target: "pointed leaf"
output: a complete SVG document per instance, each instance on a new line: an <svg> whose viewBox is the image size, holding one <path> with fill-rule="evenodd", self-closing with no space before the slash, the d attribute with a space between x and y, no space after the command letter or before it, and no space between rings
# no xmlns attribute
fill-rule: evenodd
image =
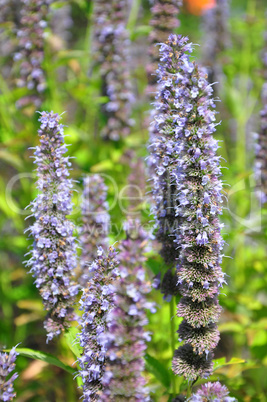
<svg viewBox="0 0 267 402"><path fill-rule="evenodd" d="M72 327L68 329L64 336L69 347L73 353L77 358L81 356L82 351L80 346L77 340L77 334L79 333L79 329L74 327Z"/></svg>
<svg viewBox="0 0 267 402"><path fill-rule="evenodd" d="M231 361L226 362L226 358L225 357L215 360L214 361L214 371L228 365L238 364L242 364L247 362L243 359L238 358L234 357L230 360Z"/></svg>
<svg viewBox="0 0 267 402"><path fill-rule="evenodd" d="M49 364L51 364L60 368L72 374L73 374L77 371L75 369L67 365L61 361L56 357L48 353L30 349L31 348L16 348L16 352L23 356L34 359L43 361ZM10 348L9 350L3 350L6 352L10 352Z"/></svg>
<svg viewBox="0 0 267 402"><path fill-rule="evenodd" d="M171 377L169 372L162 363L153 357L148 354L145 355L146 366L146 370L152 374L167 388L169 388L171 383Z"/></svg>

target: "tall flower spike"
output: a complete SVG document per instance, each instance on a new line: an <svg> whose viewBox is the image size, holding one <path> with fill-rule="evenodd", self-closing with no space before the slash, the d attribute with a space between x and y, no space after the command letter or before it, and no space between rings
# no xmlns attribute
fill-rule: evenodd
<svg viewBox="0 0 267 402"><path fill-rule="evenodd" d="M9 353L0 353L0 401L11 401L16 395L15 391L14 393L13 383L18 376L18 375L19 374L15 373L8 379L7 378L11 372L15 370L15 364L16 358L18 354L15 347L13 347Z"/></svg>
<svg viewBox="0 0 267 402"><path fill-rule="evenodd" d="M89 270L91 277L83 291L83 295L80 302L83 312L82 321L82 330L78 337L80 342L80 345L83 349L82 356L78 359L80 367L80 374L83 380L83 394L84 402L97 401L102 401L100 395L102 386L101 384L102 378L105 368L108 337L107 326L107 317L110 310L114 305L114 290L115 292L114 282L118 274L118 268L117 253L113 247L110 247L108 254L106 256L101 246L98 250L98 258L90 265Z"/></svg>
<svg viewBox="0 0 267 402"><path fill-rule="evenodd" d="M128 191L127 195L129 199L129 206L128 204L129 215L137 215L139 216L141 212L139 208L144 201L145 197L146 189L146 178L147 180L146 173L145 164L142 158L136 157L135 153L130 151L129 154L129 163L131 171L128 177Z"/></svg>
<svg viewBox="0 0 267 402"><path fill-rule="evenodd" d="M145 331L144 327L148 321L146 315L146 309L154 310L154 304L147 301L147 295L152 288L145 278L145 272L143 265L146 259L144 256L147 246L148 238L147 233L143 231L138 221L135 221L136 228L136 233L132 233L133 229L131 221L128 221L126 229L127 237L118 247L119 251L118 255L120 276L115 284L115 307L109 315L108 330L107 355L107 361L104 375L102 379L103 388L100 400L104 402L123 400L124 401L137 401L141 402L149 400L145 377L141 376L144 369L144 361L143 359L146 348L146 343L150 338L149 333Z"/></svg>
<svg viewBox="0 0 267 402"><path fill-rule="evenodd" d="M203 28L205 33L204 37L203 54L203 65L208 68L209 83L219 82L222 85L222 61L220 55L226 49L230 46L229 30L228 23L230 13L229 6L229 0L216 0L215 6L207 9L208 10L204 13L203 24Z"/></svg>
<svg viewBox="0 0 267 402"><path fill-rule="evenodd" d="M47 25L46 21L49 11L49 5L52 0L22 0L22 6L20 12L20 27L17 32L18 42L18 50L14 56L14 60L18 62L20 74L17 84L20 87L27 87L29 94L18 101L18 106L21 107L33 104L37 107L41 105L42 99L42 94L46 87L46 81L44 71L42 65L44 57L44 29Z"/></svg>
<svg viewBox="0 0 267 402"><path fill-rule="evenodd" d="M261 99L262 97L262 109L260 113L260 121L261 125L260 129L259 134L256 134L256 138L255 151L256 155L255 168L255 177L258 185L260 189L259 197L261 204L267 203L267 140L267 33L265 33L266 46L264 50L263 57L264 73L264 77L265 81L262 88Z"/></svg>
<svg viewBox="0 0 267 402"><path fill-rule="evenodd" d="M151 63L148 65L147 69L148 85L147 92L151 95L151 99L154 100L156 89L157 78L155 72L158 66L160 59L157 47L155 46L159 43L166 41L175 28L179 27L180 24L178 18L179 13L183 3L183 0L150 0L152 4L151 11L151 16L150 25L152 29L149 35L150 48L149 51L150 59Z"/></svg>
<svg viewBox="0 0 267 402"><path fill-rule="evenodd" d="M100 71L102 82L103 95L107 97L108 101L102 108L106 121L105 126L100 133L104 138L116 141L128 135L129 135L133 122L131 118L131 111L134 98L129 71L129 56L128 52L129 46L129 37L126 28L127 0L98 0L95 2L94 19L94 37L93 41L94 47L94 53L96 56L96 63L100 67Z"/></svg>
<svg viewBox="0 0 267 402"><path fill-rule="evenodd" d="M149 129L150 137L150 156L148 160L149 171L153 181L152 190L152 213L156 219L156 237L162 247L160 253L166 264L173 268L175 264L178 256L177 251L177 247L174 242L174 234L179 224L178 220L175 215L176 195L176 189L166 168L170 158L171 149L162 141L160 146L157 138L159 131L156 122L160 122L161 116L161 111L159 105L156 100L155 107L151 114L152 122ZM150 23L153 28L149 36L150 42L150 49L151 65L147 67L148 81L148 91L151 95L151 99L154 100L157 89L158 76L154 73L157 69L160 58L157 45L161 42L166 41L173 29L179 26L178 15L183 4L183 0L153 0L153 5L151 9L152 15ZM168 289L174 289L176 285L174 280L170 283L171 270L167 273L168 281ZM171 295L166 289L166 282L162 289L167 299Z"/></svg>
<svg viewBox="0 0 267 402"><path fill-rule="evenodd" d="M47 331L47 341L51 340L55 336L60 334L74 317L72 308L78 291L78 286L73 283L71 279L73 270L76 266L76 244L73 235L74 225L66 218L72 211L71 193L73 187L72 180L68 178L70 164L69 157L63 156L67 151L67 147L64 141L64 134L63 125L59 123L60 116L51 112L42 112L39 119L41 126L39 131L40 145L35 148L35 162L37 166L37 186L39 193L31 205L32 214L35 218L35 223L28 229L34 240L31 259L26 264L31 267L30 271L36 279L35 283L43 299L44 308L49 312L44 325Z"/></svg>
<svg viewBox="0 0 267 402"><path fill-rule="evenodd" d="M217 382L213 383L209 382L202 385L201 386L188 400L187 398L187 402L213 402L211 401L218 402L237 402L236 398L228 396L229 392L226 386L217 381Z"/></svg>
<svg viewBox="0 0 267 402"><path fill-rule="evenodd" d="M82 250L81 261L81 269L82 271L80 279L80 283L84 286L89 278L88 273L88 263L91 263L97 256L97 248L101 246L106 250L108 246L108 232L110 220L108 212L109 207L107 201L107 187L104 182L103 178L100 175L96 174L95 175L91 175L84 178L84 186L82 202L81 204L82 218L83 223L80 234L80 241Z"/></svg>
<svg viewBox="0 0 267 402"><path fill-rule="evenodd" d="M168 173L171 185L175 188L173 208L179 222L175 240L178 260L177 273L180 292L183 296L178 306L177 315L185 319L179 331L180 340L184 340L185 344L176 351L173 361L173 370L177 374L193 380L199 377L205 377L212 372L212 351L218 342L219 336L216 324L219 318L221 309L218 303L219 290L225 280L220 267L223 242L220 232L221 228L218 217L222 210L222 184L220 180L220 158L216 154L218 142L212 138L216 125L215 120L214 103L211 97L212 88L207 82L206 78L195 63L190 62L188 54L192 52L192 46L185 37L170 35L168 41L160 46L161 61L158 71L159 89L155 103L158 113L155 117L154 124L159 133L151 147L155 156L158 160L155 182L158 183L158 176ZM164 195L164 185L160 191Z"/></svg>

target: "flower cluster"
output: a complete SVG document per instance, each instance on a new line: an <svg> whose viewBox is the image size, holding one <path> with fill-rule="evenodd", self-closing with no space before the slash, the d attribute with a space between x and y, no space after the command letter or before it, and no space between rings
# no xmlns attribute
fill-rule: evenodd
<svg viewBox="0 0 267 402"><path fill-rule="evenodd" d="M108 231L110 219L108 212L109 207L106 200L107 196L107 188L101 175L97 174L85 177L83 195L81 206L82 218L83 223L80 234L80 241L82 250L81 261L81 266L82 274L80 278L80 284L85 285L88 279L88 263L93 261L97 256L97 247L102 246L105 250L108 246Z"/></svg>
<svg viewBox="0 0 267 402"><path fill-rule="evenodd" d="M204 15L203 27L205 32L205 37L203 51L203 63L208 70L209 81L210 83L217 82L221 82L221 75L222 77L221 67L222 63L218 59L219 55L228 47L230 46L229 31L228 23L230 11L229 8L229 0L217 0L215 7L208 8Z"/></svg>
<svg viewBox="0 0 267 402"><path fill-rule="evenodd" d="M170 184L175 189L172 213L179 221L173 242L177 246L176 255L178 259L177 272L178 283L182 297L177 308L177 315L184 318L178 334L185 343L175 353L173 361L173 370L178 375L183 375L188 379L208 376L212 370L212 351L218 343L219 335L216 325L221 311L218 301L219 289L225 281L220 266L223 243L218 215L222 213L222 184L220 180L220 157L216 155L219 143L211 137L216 128L214 102L211 97L212 88L196 64L190 61L188 54L192 52L192 46L185 37L170 35L168 41L160 46L161 62L157 71L159 88L155 105L157 112L154 119L154 126L158 133L151 145L153 156L158 162L154 177L154 188L164 196L165 184L158 190L161 185L160 177L164 174L168 174ZM163 208L162 215L167 214ZM156 209L158 216L161 212Z"/></svg>
<svg viewBox="0 0 267 402"><path fill-rule="evenodd" d="M105 367L108 340L107 325L107 317L114 304L114 290L115 292L114 282L118 274L118 268L117 253L113 247L110 247L107 255L105 255L103 249L99 246L97 259L90 265L89 270L91 277L83 291L81 302L81 310L83 310L82 323L82 330L78 337L80 345L83 349L82 356L78 359L80 367L80 374L83 380L83 397L85 402L100 400L99 397L102 387L101 382Z"/></svg>
<svg viewBox="0 0 267 402"><path fill-rule="evenodd" d="M12 371L14 371L16 358L18 354L15 347L13 347L9 353L0 353L0 400L3 401L11 401L14 397L15 399L16 394L14 391L13 384L14 380L18 377L18 373L14 373L8 380L7 378Z"/></svg>
<svg viewBox="0 0 267 402"><path fill-rule="evenodd" d="M157 69L159 61L159 55L158 50L156 46L159 43L166 41L169 36L175 28L179 27L178 15L183 3L183 0L151 0L152 4L151 11L152 16L150 21L150 25L152 29L149 35L150 48L149 51L151 61L147 68L148 86L147 91L151 96L153 101L155 95L157 78L155 72Z"/></svg>
<svg viewBox="0 0 267 402"><path fill-rule="evenodd" d="M150 137L149 150L150 154L147 162L152 182L152 203L151 212L155 219L156 239L161 245L160 253L167 265L173 267L176 263L179 253L179 251L175 242L175 233L178 229L179 225L179 218L176 217L175 208L177 204L176 197L177 190L175 184L171 179L170 173L167 167L171 159L173 152L172 147L168 148L169 142L167 142L163 135L159 135L157 123L161 118L161 114L156 112L150 130Z"/></svg>
<svg viewBox="0 0 267 402"><path fill-rule="evenodd" d="M44 71L42 65L44 57L44 29L47 25L46 21L49 11L49 5L52 0L22 0L22 6L20 12L20 19L19 28L17 32L18 44L18 50L14 56L14 60L19 63L20 77L17 82L18 87L27 87L31 94L22 98L18 101L18 106L22 107L32 103L36 106L40 106L41 102L41 95L46 87L46 81Z"/></svg>
<svg viewBox="0 0 267 402"><path fill-rule="evenodd" d="M201 385L200 389L190 397L187 401L190 402L235 402L236 398L228 396L229 392L226 386L222 385L218 381L214 383L209 382L202 385Z"/></svg>
<svg viewBox="0 0 267 402"><path fill-rule="evenodd" d="M255 163L255 177L260 189L259 196L261 204L267 203L267 140L267 32L266 34L266 48L263 55L264 73L264 77L265 81L263 85L261 96L262 100L262 109L260 113L261 126L258 134L256 134L256 139L257 141L255 145L256 160Z"/></svg>
<svg viewBox="0 0 267 402"><path fill-rule="evenodd" d="M58 114L42 112L39 119L41 126L39 131L40 145L35 148L35 162L37 166L37 186L39 193L31 205L32 214L35 218L35 223L28 229L34 241L31 257L26 265L31 266L30 271L36 279L35 283L43 299L44 307L49 313L45 323L45 327L48 333L48 340L51 340L54 336L59 335L73 318L73 311L72 307L79 287L71 281L72 272L76 265L76 246L73 234L73 224L66 217L72 210L71 194L73 185L72 181L69 177L70 158L63 155L67 152L67 147L64 141L64 132L63 125L59 123L60 118Z"/></svg>
<svg viewBox="0 0 267 402"><path fill-rule="evenodd" d="M142 375L144 368L144 362L143 358L146 348L146 341L150 340L149 333L145 331L144 327L148 322L145 309L150 309L153 313L155 308L153 303L147 301L147 295L152 288L145 278L145 272L143 265L145 260L144 253L146 251L148 239L147 233L143 231L139 224L137 229L137 233L132 233L132 223L128 220L127 238L120 243L118 256L120 277L116 282L115 287L115 308L110 312L108 326L107 361L104 375L102 381L103 386L100 401L116 401L120 400L129 401L145 401L149 400L147 387L145 387L146 381Z"/></svg>
<svg viewBox="0 0 267 402"><path fill-rule="evenodd" d="M104 104L102 109L106 120L105 126L102 131L102 136L107 139L113 140L117 140L128 135L133 124L131 117L131 106L134 100L130 78L129 69L129 57L128 53L129 45L129 40L128 33L125 26L126 20L127 0L112 0L108 1L102 0L95 1L94 20L94 53L96 57L96 61L100 68L100 72L103 83L103 95L108 98L108 102Z"/></svg>

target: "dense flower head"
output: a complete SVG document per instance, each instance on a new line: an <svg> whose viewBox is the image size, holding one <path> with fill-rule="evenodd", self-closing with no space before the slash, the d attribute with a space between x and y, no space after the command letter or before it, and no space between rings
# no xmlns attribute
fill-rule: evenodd
<svg viewBox="0 0 267 402"><path fill-rule="evenodd" d="M185 341L185 343L189 343L193 348L193 351L201 354L208 350L214 349L217 345L219 341L220 337L219 331L217 327L214 323L199 327L195 327L184 320L180 325L178 331L180 341Z"/></svg>
<svg viewBox="0 0 267 402"><path fill-rule="evenodd" d="M41 112L39 119L41 126L38 132L40 143L35 149L34 155L37 168L37 187L39 192L36 198L30 205L31 210L35 220L34 224L28 229L34 241L30 259L27 263L34 278L43 300L44 308L49 312L44 325L48 333L48 340L61 333L73 318L73 305L79 288L72 280L72 272L76 265L76 245L73 233L74 227L72 223L67 217L72 211L72 205L71 196L73 185L72 181L69 177L69 169L71 165L69 157L63 155L68 151L64 139L64 130L63 125L59 123L61 117L56 113Z"/></svg>
<svg viewBox="0 0 267 402"><path fill-rule="evenodd" d="M176 272L173 273L171 269L168 269L166 273L164 275L161 282L160 286L161 294L162 292L164 296L163 298L167 301L171 301L172 297L173 296L177 296L179 287L177 283L177 277Z"/></svg>
<svg viewBox="0 0 267 402"><path fill-rule="evenodd" d="M16 347L13 347L10 351L9 353L0 353L0 400L3 401L10 401L14 399L16 395L14 391L13 383L16 378L19 377L17 373L12 374L12 375L8 380L7 378L15 369L15 364L16 358L18 354L16 351Z"/></svg>
<svg viewBox="0 0 267 402"><path fill-rule="evenodd" d="M180 376L184 376L188 380L195 380L199 377L206 378L212 374L213 364L212 360L213 354L199 354L194 352L192 346L185 344L179 348L175 351L173 360L172 364L172 368L175 373Z"/></svg>
<svg viewBox="0 0 267 402"><path fill-rule="evenodd" d="M46 79L42 65L44 58L44 30L47 25L47 19L49 11L49 6L52 0L22 0L21 3L19 28L17 31L18 45L18 49L14 56L14 60L19 64L19 78L16 83L20 87L27 87L29 94L18 101L18 106L22 107L32 103L36 106L40 106L42 99L42 94L46 87Z"/></svg>
<svg viewBox="0 0 267 402"><path fill-rule="evenodd" d="M183 3L183 0L151 0L151 16L150 25L152 29L149 35L149 39L150 45L149 53L151 62L147 67L148 85L147 92L151 94L153 100L154 98L154 94L156 90L156 86L157 78L155 74L160 59L157 47L155 46L159 43L166 41L169 36L173 31L173 30L179 26L179 22L178 15Z"/></svg>
<svg viewBox="0 0 267 402"><path fill-rule="evenodd" d="M150 148L155 168L154 181L154 196L156 200L155 213L158 222L160 214L167 214L164 202L166 183L161 183L160 178L165 174L172 188L172 202L170 212L177 223L176 229L170 233L174 245L173 254L177 262L177 281L182 297L177 308L177 315L184 318L184 329L187 329L187 335L183 331L185 346L192 350L192 356L195 356L200 365L212 352L219 339L218 332L213 328L220 316L221 308L218 303L218 295L225 280L220 265L222 258L221 252L223 245L221 234L221 226L218 217L222 212L222 183L220 179L220 158L216 153L219 144L212 136L216 129L214 103L211 97L213 91L204 74L195 63L190 61L189 54L194 49L186 37L170 35L168 41L160 46L161 62L157 71L159 85L155 103L156 111L152 127L156 135L152 138ZM173 367L176 374L194 378L204 375L208 371L200 368L194 373L195 365L190 371L187 366L191 360L187 360L185 365L181 364L184 354L178 353L173 359ZM202 337L208 348L203 350ZM188 333L192 327L192 336ZM175 361L179 358L179 364ZM184 366L185 372L181 372Z"/></svg>
<svg viewBox="0 0 267 402"><path fill-rule="evenodd" d="M222 68L221 53L230 46L229 31L228 22L230 13L229 6L229 0L216 0L216 5L206 9L208 10L204 13L203 26L205 34L203 53L203 64L207 67L210 83L217 82L222 80Z"/></svg>
<svg viewBox="0 0 267 402"><path fill-rule="evenodd" d="M88 279L88 263L91 263L97 256L97 249L100 245L106 250L108 246L108 232L110 220L108 211L109 207L107 201L107 188L101 175L96 174L88 176L84 177L84 183L82 201L81 205L82 219L83 224L80 233L80 241L82 250L81 261L81 267L82 273L80 279L81 284L85 285Z"/></svg>
<svg viewBox="0 0 267 402"><path fill-rule="evenodd" d="M256 134L255 155L256 153L255 168L255 177L258 185L260 189L259 193L259 197L261 204L267 203L267 140L267 33L266 35L266 45L263 53L263 57L264 77L265 81L263 85L261 94L262 104L262 108L260 114L260 130L258 134Z"/></svg>
<svg viewBox="0 0 267 402"><path fill-rule="evenodd" d="M102 0L95 1L94 18L94 30L93 49L96 63L100 68L100 72L102 81L103 95L107 97L108 101L102 108L106 122L101 134L105 139L118 140L128 135L133 124L131 117L131 106L134 100L130 78L129 69L129 56L128 52L129 46L129 36L126 28L127 0L112 0L108 1Z"/></svg>
<svg viewBox="0 0 267 402"><path fill-rule="evenodd" d="M187 398L187 402L235 402L236 398L228 396L229 392L226 386L217 381L213 383L209 382L202 385L201 386L188 400Z"/></svg>
<svg viewBox="0 0 267 402"><path fill-rule="evenodd" d="M109 340L109 333L107 327L108 316L114 305L114 296L115 288L114 284L119 272L118 268L117 253L113 247L110 247L107 255L100 246L97 251L98 256L89 268L90 278L83 290L83 294L80 302L83 313L81 322L82 324L82 330L78 337L80 345L83 349L82 356L78 359L80 367L80 372L83 382L83 397L85 402L102 400L100 397L103 379L102 378L105 371L106 363L107 347Z"/></svg>
<svg viewBox="0 0 267 402"><path fill-rule="evenodd" d="M145 377L141 376L144 369L144 362L143 358L146 350L146 343L150 338L150 334L143 328L148 322L146 312L147 308L153 312L155 312L155 305L147 300L147 295L151 289L151 285L145 278L145 270L143 266L146 259L143 253L147 250L148 238L147 233L141 228L140 222L134 234L132 224L129 220L126 232L128 237L118 246L119 252L118 256L120 276L115 284L115 307L110 313L108 325L107 361L104 375L102 381L103 389L101 397L101 401L118 401L118 400L143 402L149 400Z"/></svg>

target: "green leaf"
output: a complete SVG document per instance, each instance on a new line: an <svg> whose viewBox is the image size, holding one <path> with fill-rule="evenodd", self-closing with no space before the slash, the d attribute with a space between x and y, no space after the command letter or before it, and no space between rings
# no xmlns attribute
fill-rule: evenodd
<svg viewBox="0 0 267 402"><path fill-rule="evenodd" d="M147 258L146 264L153 273L155 275L156 275L161 271L162 267L162 260L161 260L158 258L157 260L154 255L150 258L151 257ZM145 254L148 256L148 253Z"/></svg>
<svg viewBox="0 0 267 402"><path fill-rule="evenodd" d="M167 388L169 388L171 384L171 377L169 372L164 366L161 362L156 359L148 354L146 354L145 357L146 366L146 370L152 374Z"/></svg>
<svg viewBox="0 0 267 402"><path fill-rule="evenodd" d="M243 326L240 323L236 322L226 322L219 325L219 331L222 332L236 332L238 333L243 330Z"/></svg>
<svg viewBox="0 0 267 402"><path fill-rule="evenodd" d="M76 371L75 369L67 365L61 361L56 357L48 353L43 352L26 348L16 348L16 352L23 356L37 360L40 360L58 367L70 373L70 374L74 374ZM9 348L8 350L4 350L5 352L9 352L10 350Z"/></svg>
<svg viewBox="0 0 267 402"><path fill-rule="evenodd" d="M234 357L230 360L231 361L226 362L226 358L224 357L223 357L222 358L214 360L213 359L214 365L214 371L225 366L229 365L238 364L242 364L247 362L243 359L238 358Z"/></svg>
<svg viewBox="0 0 267 402"><path fill-rule="evenodd" d="M77 334L79 333L79 329L74 327L72 327L68 329L68 331L64 334L67 344L73 353L76 357L80 357L82 352L82 350L79 344L78 342L77 344Z"/></svg>
<svg viewBox="0 0 267 402"><path fill-rule="evenodd" d="M114 167L114 165L112 161L108 159L109 160L104 160L95 165L91 167L91 171L94 173L96 173L108 170L112 170Z"/></svg>

